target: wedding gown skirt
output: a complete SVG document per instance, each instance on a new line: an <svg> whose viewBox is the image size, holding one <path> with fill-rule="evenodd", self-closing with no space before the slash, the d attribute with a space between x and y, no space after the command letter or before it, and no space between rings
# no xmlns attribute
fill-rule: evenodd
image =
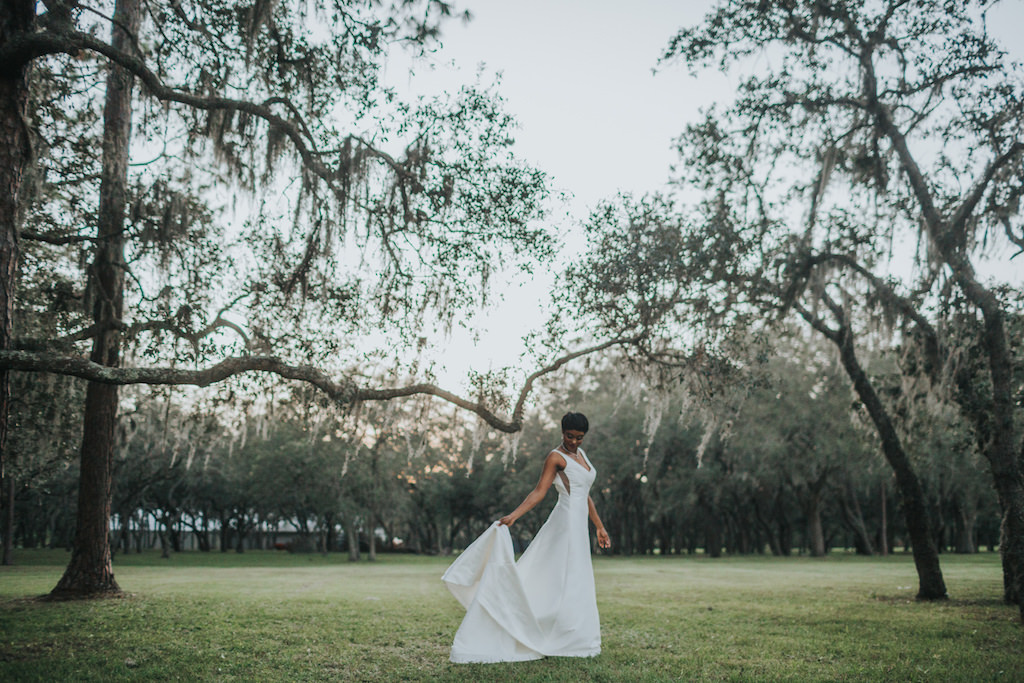
<svg viewBox="0 0 1024 683"><path fill-rule="evenodd" d="M461 554L443 575L442 580L467 611L453 641L450 660L457 663L523 661L549 656L594 656L600 653L600 629L592 567L588 523L588 493L595 476L594 468L583 455L591 471L566 456L565 480L557 474L554 483L559 500L548 518L517 563L514 558L513 544L508 528L496 522Z"/></svg>

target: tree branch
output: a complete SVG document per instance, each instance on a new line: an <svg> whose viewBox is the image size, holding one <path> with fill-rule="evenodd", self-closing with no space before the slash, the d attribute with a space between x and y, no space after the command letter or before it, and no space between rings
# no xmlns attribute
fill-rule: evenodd
<svg viewBox="0 0 1024 683"><path fill-rule="evenodd" d="M165 320L157 320L133 323L124 328L129 337L145 331L166 331L181 339L189 342L197 354L199 353L199 341L221 328L227 328L236 332L249 347L249 339L246 333L236 324L221 318L219 314L215 319L202 329L194 332L190 332L171 321Z"/></svg>
<svg viewBox="0 0 1024 683"><path fill-rule="evenodd" d="M537 379L560 368L571 360L621 344L635 343L638 337L616 339L564 355L529 376L520 392L511 420L502 419L480 402L470 401L433 384L423 383L387 389L360 388L350 380L336 381L317 368L309 365L292 365L275 356L253 356L229 357L207 368L195 370L175 368L130 368L105 366L81 357L42 351L0 350L0 369L34 372L44 372L77 377L99 383L117 385L141 384L158 385L189 385L205 387L242 373L259 372L275 374L282 378L301 381L315 386L336 402L347 405L357 402L382 401L418 395L433 396L476 414L493 428L506 433L515 433L522 428L524 404Z"/></svg>
<svg viewBox="0 0 1024 683"><path fill-rule="evenodd" d="M525 401L532 389L534 382L543 375L554 372L573 359L601 351L619 345L635 343L641 340L642 335L627 338L619 338L574 352L561 357L549 365L535 372L528 377L525 383L512 413L512 421L520 425L523 417Z"/></svg>
<svg viewBox="0 0 1024 683"><path fill-rule="evenodd" d="M816 330L822 334L827 338L838 344L842 336L842 330L835 330L831 328L818 316L808 309L797 300L792 303L793 308Z"/></svg>
<svg viewBox="0 0 1024 683"><path fill-rule="evenodd" d="M808 258L808 265L812 267L820 263L833 262L840 263L862 276L886 301L895 306L898 311L911 320L927 335L937 338L937 334L929 320L920 314L911 302L899 294L886 282L848 255L824 252Z"/></svg>
<svg viewBox="0 0 1024 683"><path fill-rule="evenodd" d="M909 180L913 193L919 204L928 230L936 241L941 237L941 217L920 167L911 153L905 137L897 126L888 107L880 100L875 72L870 53L866 52L861 57L861 65L864 72L864 84L866 100L882 132L891 143ZM938 244L945 252L944 245Z"/></svg>
<svg viewBox="0 0 1024 683"><path fill-rule="evenodd" d="M280 131L292 142L304 165L340 194L340 189L336 187L335 174L319 161L313 142L306 138L307 127L300 117L297 123L274 113L268 105L222 97L201 96L168 86L146 64L142 58L126 53L95 37L82 32L50 30L17 35L11 38L0 52L0 64L13 65L23 64L36 58L50 54L63 53L74 54L83 49L95 52L124 68L138 78L153 96L162 101L176 102L201 110L230 110L244 112L264 120L268 125ZM294 114L295 108L289 105L288 110ZM270 101L270 104L280 102L278 98Z"/></svg>
<svg viewBox="0 0 1024 683"><path fill-rule="evenodd" d="M994 159L988 166L985 171L971 190L968 195L957 209L950 222L950 228L956 232L960 232L986 191L991 180L1004 165L1013 161L1024 151L1024 143L1017 141L1008 150Z"/></svg>
<svg viewBox="0 0 1024 683"><path fill-rule="evenodd" d="M312 134L293 102L283 97L272 97L261 103L222 97L202 96L166 85L159 76L150 69L142 58L119 50L108 43L86 33L68 30L46 30L19 34L8 40L0 51L0 63L5 65L5 70L16 68L36 58L50 54L65 53L73 55L84 49L100 54L129 71L141 81L153 96L160 100L180 103L200 110L230 110L248 113L265 121L268 125L281 131L291 140L305 165L338 192L343 190L335 187L336 175L316 158L322 153L316 149ZM349 135L349 139L359 144L370 156L383 162L400 175L406 173L403 164L357 135ZM269 107L274 104L284 105L293 115L295 120L289 120L274 113Z"/></svg>
<svg viewBox="0 0 1024 683"><path fill-rule="evenodd" d="M28 230L21 230L18 234L19 238L34 241L60 246L80 243L97 241L99 238L89 236L69 235L54 235Z"/></svg>

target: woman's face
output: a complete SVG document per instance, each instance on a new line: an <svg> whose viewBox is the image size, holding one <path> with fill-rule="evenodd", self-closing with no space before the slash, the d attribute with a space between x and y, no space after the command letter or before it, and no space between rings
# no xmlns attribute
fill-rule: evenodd
<svg viewBox="0 0 1024 683"><path fill-rule="evenodd" d="M567 430L563 432L563 444L567 451L571 452L575 452L584 438L585 434L584 432L576 430Z"/></svg>

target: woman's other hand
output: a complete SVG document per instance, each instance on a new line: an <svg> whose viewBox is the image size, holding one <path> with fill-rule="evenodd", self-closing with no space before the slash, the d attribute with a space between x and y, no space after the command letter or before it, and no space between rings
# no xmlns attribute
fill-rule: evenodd
<svg viewBox="0 0 1024 683"><path fill-rule="evenodd" d="M508 526L512 526L516 520L511 514L500 518L499 523L501 525Z"/></svg>
<svg viewBox="0 0 1024 683"><path fill-rule="evenodd" d="M607 549L611 547L611 542L609 536L604 528L597 529L597 538L599 547Z"/></svg>

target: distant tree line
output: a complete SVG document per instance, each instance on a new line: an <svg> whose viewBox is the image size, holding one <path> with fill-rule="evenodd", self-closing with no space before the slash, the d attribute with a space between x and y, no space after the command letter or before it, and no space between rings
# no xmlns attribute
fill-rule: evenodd
<svg viewBox="0 0 1024 683"><path fill-rule="evenodd" d="M557 419L567 406L589 413L593 427L583 444L599 473L592 492L613 539L614 554L823 554L839 548L862 554L884 554L910 543L891 473L839 367L821 343L793 333L775 340L776 355L765 362L755 380L731 392L741 398L728 424L708 439L705 425L689 410L683 397L648 388L621 363L608 359L587 375L563 376L543 388L543 404L530 419L514 455L500 436L453 414L396 407L372 407L353 419L299 400L281 404L235 429L221 412L185 409L182 399L166 393L139 394L136 410L121 417L112 498L111 548L117 553L159 546L167 553L191 546L203 551L282 547L295 551L347 552L352 560L396 550L436 554L461 549L501 515L512 509L533 485L545 453L558 443ZM908 446L921 477L934 524L931 532L939 551L970 553L998 547L1000 511L969 430L951 410L929 404L902 407ZM15 438L33 431L41 450L21 459L13 541L21 547L67 546L73 541L76 482L72 428L56 414L49 420L16 420ZM523 548L554 501L553 494L542 509L511 530ZM889 358L881 351L871 363L880 386L899 382ZM79 380L59 379L65 397L72 398Z"/></svg>

